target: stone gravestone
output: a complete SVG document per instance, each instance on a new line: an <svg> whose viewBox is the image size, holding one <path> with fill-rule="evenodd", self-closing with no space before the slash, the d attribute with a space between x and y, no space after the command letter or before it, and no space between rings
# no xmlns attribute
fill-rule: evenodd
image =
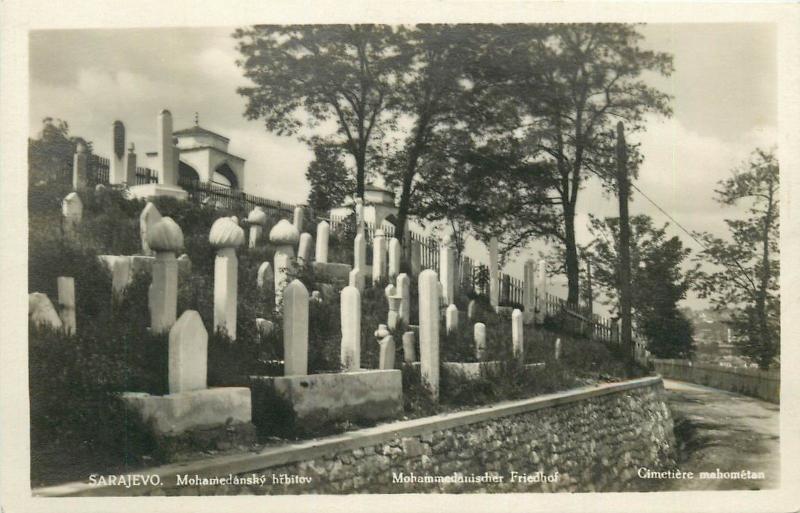
<svg viewBox="0 0 800 513"><path fill-rule="evenodd" d="M474 339L476 351L476 357L478 361L486 361L487 357L486 334L486 328L485 324L479 322L474 325Z"/></svg>
<svg viewBox="0 0 800 513"><path fill-rule="evenodd" d="M308 233L302 233L299 238L298 253L297 258L298 264L303 265L310 265L312 260L311 252L313 245L313 240L312 236Z"/></svg>
<svg viewBox="0 0 800 513"><path fill-rule="evenodd" d="M117 120L112 123L112 152L109 159L109 184L120 184L124 182L126 178L125 157L125 129L124 125L121 121Z"/></svg>
<svg viewBox="0 0 800 513"><path fill-rule="evenodd" d="M177 258L177 260L179 271L179 277L183 280L188 278L191 274L192 266L192 262L188 254L184 253Z"/></svg>
<svg viewBox="0 0 800 513"><path fill-rule="evenodd" d="M82 141L77 143L76 153L74 154L73 163L73 181L72 179L73 189L78 190L87 187L88 183L88 161L89 157L86 145Z"/></svg>
<svg viewBox="0 0 800 513"><path fill-rule="evenodd" d="M417 276L421 273L422 269L421 250L421 244L419 241L412 239L410 243L410 266L412 275Z"/></svg>
<svg viewBox="0 0 800 513"><path fill-rule="evenodd" d="M373 240L373 252L372 275L373 283L379 283L385 277L386 257L386 239L382 230L376 230Z"/></svg>
<svg viewBox="0 0 800 513"><path fill-rule="evenodd" d="M70 277L57 277L58 302L60 307L60 316L64 330L68 334L74 334L76 331L76 324L75 285L74 278Z"/></svg>
<svg viewBox="0 0 800 513"><path fill-rule="evenodd" d="M275 276L274 281L276 306L280 305L283 295L284 288L287 286L289 270L294 266L294 246L299 242L299 233L295 227L285 219L278 222L271 230L269 235L271 243L276 246L274 257L274 270Z"/></svg>
<svg viewBox="0 0 800 513"><path fill-rule="evenodd" d="M407 364L416 361L415 346L415 333L412 331L408 331L403 334L402 340L404 356L404 360Z"/></svg>
<svg viewBox="0 0 800 513"><path fill-rule="evenodd" d="M173 142L173 123L172 116L169 110L164 109L159 113L157 121L158 153L158 161L159 183L165 185L176 186L178 182L178 168L176 160L177 152Z"/></svg>
<svg viewBox="0 0 800 513"><path fill-rule="evenodd" d="M125 176L125 182L128 186L132 186L137 185L136 168L137 170L137 157L135 151L135 146L133 142L131 142L128 149L128 153L126 157Z"/></svg>
<svg viewBox="0 0 800 513"><path fill-rule="evenodd" d="M154 254L148 244L148 232L154 224L161 220L162 216L154 204L150 202L147 202L140 215L139 220L140 237L142 244L142 252L145 256Z"/></svg>
<svg viewBox="0 0 800 513"><path fill-rule="evenodd" d="M209 233L209 241L216 250L214 273L214 329L227 333L231 340L236 340L238 289L238 259L236 253L236 249L244 244L245 239L244 232L231 218L221 217L214 222Z"/></svg>
<svg viewBox="0 0 800 513"><path fill-rule="evenodd" d="M561 355L561 339L557 338L554 344L554 358L557 362L560 359Z"/></svg>
<svg viewBox="0 0 800 513"><path fill-rule="evenodd" d="M54 329L60 329L64 326L54 306L46 294L35 292L29 294L29 319L36 325L41 325L50 327Z"/></svg>
<svg viewBox="0 0 800 513"><path fill-rule="evenodd" d="M491 237L489 245L489 293L491 306L496 309L499 305L499 284L498 280L499 272L499 252L498 245L499 245L497 237Z"/></svg>
<svg viewBox="0 0 800 513"><path fill-rule="evenodd" d="M389 240L388 253L388 275L390 280L394 280L399 275L402 252L402 248L400 242L397 238L393 237Z"/></svg>
<svg viewBox="0 0 800 513"><path fill-rule="evenodd" d="M398 275L396 282L397 293L401 298L400 305L398 311L398 320L403 323L410 324L411 320L410 310L411 306L410 283L410 278L405 272Z"/></svg>
<svg viewBox="0 0 800 513"><path fill-rule="evenodd" d="M366 259L366 240L364 234L357 234L354 239L354 263L353 268L358 270L363 273L365 269L367 264Z"/></svg>
<svg viewBox="0 0 800 513"><path fill-rule="evenodd" d="M168 377L170 394L207 389L207 357L208 335L198 311L186 310L170 329L169 338Z"/></svg>
<svg viewBox="0 0 800 513"><path fill-rule="evenodd" d="M122 299L124 292L132 278L132 259L127 256L106 256L104 260L109 268L111 273L112 281L112 304Z"/></svg>
<svg viewBox="0 0 800 513"><path fill-rule="evenodd" d="M387 297L389 309L388 314L387 325L390 330L394 332L398 328L400 324L399 308L403 297L398 294L393 294Z"/></svg>
<svg viewBox="0 0 800 513"><path fill-rule="evenodd" d="M523 313L518 309L514 309L511 316L512 326L512 354L519 360L524 362L524 332Z"/></svg>
<svg viewBox="0 0 800 513"><path fill-rule="evenodd" d="M467 316L468 320L472 321L474 320L477 313L477 302L473 299L469 301L467 309Z"/></svg>
<svg viewBox="0 0 800 513"><path fill-rule="evenodd" d="M321 263L328 263L328 258L330 227L329 223L323 220L317 226L317 232L315 254L315 261Z"/></svg>
<svg viewBox="0 0 800 513"><path fill-rule="evenodd" d="M152 265L151 283L148 293L149 305L151 320L151 331L156 334L169 330L175 322L177 310L178 266L175 254L183 247L183 236L181 228L170 217L164 217L150 227L147 233L147 246L154 251L156 255Z"/></svg>
<svg viewBox="0 0 800 513"><path fill-rule="evenodd" d="M262 207L255 207L248 215L247 219L250 225L248 247L252 249L256 248L262 237L264 228L267 222L267 216Z"/></svg>
<svg viewBox="0 0 800 513"><path fill-rule="evenodd" d="M257 274L257 286L262 289L266 288L269 289L274 287L274 275L271 263L264 261L259 267Z"/></svg>
<svg viewBox="0 0 800 513"><path fill-rule="evenodd" d="M272 333L274 329L274 325L273 321L261 318L256 318L256 327L260 337L264 338L268 336Z"/></svg>
<svg viewBox="0 0 800 513"><path fill-rule="evenodd" d="M421 373L423 381L431 392L434 401L438 401L439 391L439 285L438 277L435 271L428 269L421 272L418 278L420 351Z"/></svg>
<svg viewBox="0 0 800 513"><path fill-rule="evenodd" d="M293 224L298 233L303 233L303 227L305 212L305 208L301 205L297 205L294 210L293 220Z"/></svg>
<svg viewBox="0 0 800 513"><path fill-rule="evenodd" d="M62 212L64 220L64 230L67 235L71 237L75 236L78 227L82 221L83 205L79 195L75 192L71 192L66 196L62 202Z"/></svg>
<svg viewBox="0 0 800 513"><path fill-rule="evenodd" d="M356 229L356 235L364 236L365 231L364 214L364 209L363 200L360 198L355 198L355 207Z"/></svg>
<svg viewBox="0 0 800 513"><path fill-rule="evenodd" d="M547 314L546 300L547 302L547 264L545 260L539 260L536 279L536 297L535 320L536 324L543 324Z"/></svg>
<svg viewBox="0 0 800 513"><path fill-rule="evenodd" d="M359 289L353 286L349 286L342 289L340 294L341 298L341 306L340 315L342 338L340 357L342 367L351 371L358 370L360 366L361 324L361 297Z"/></svg>
<svg viewBox="0 0 800 513"><path fill-rule="evenodd" d="M394 340L386 325L380 324L374 335L378 341L380 347L379 354L379 369L384 370L394 369L395 359L395 345Z"/></svg>
<svg viewBox="0 0 800 513"><path fill-rule="evenodd" d="M350 271L349 276L349 286L356 287L359 291L363 291L365 284L365 278L363 273L357 268L355 268Z"/></svg>
<svg viewBox="0 0 800 513"><path fill-rule="evenodd" d="M535 320L536 290L536 262L532 259L525 260L523 278L524 276L523 301L524 312L523 317L525 323L530 323Z"/></svg>
<svg viewBox="0 0 800 513"><path fill-rule="evenodd" d="M309 307L309 293L301 281L296 279L284 288L283 300L284 361L284 376L308 375L308 341Z"/></svg>
<svg viewBox="0 0 800 513"><path fill-rule="evenodd" d="M450 304L446 310L445 317L446 333L450 334L458 329L459 319L459 313L457 308L455 304Z"/></svg>
<svg viewBox="0 0 800 513"><path fill-rule="evenodd" d="M455 251L450 237L446 237L441 243L439 253L439 275L443 290L443 299L446 304L452 304L455 300L455 292L456 272L455 268L456 264Z"/></svg>

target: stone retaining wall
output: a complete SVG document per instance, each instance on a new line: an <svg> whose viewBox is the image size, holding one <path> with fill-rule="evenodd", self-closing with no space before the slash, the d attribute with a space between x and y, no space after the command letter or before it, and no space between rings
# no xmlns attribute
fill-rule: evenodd
<svg viewBox="0 0 800 513"><path fill-rule="evenodd" d="M708 386L759 398L776 404L780 404L780 373L776 371L764 371L756 369L731 368L710 364L695 363L688 360L672 359L654 359L655 370L664 377Z"/></svg>
<svg viewBox="0 0 800 513"><path fill-rule="evenodd" d="M653 377L607 384L476 409L392 423L292 445L265 448L259 453L231 455L140 471L143 475L158 474L161 486L89 486L85 483L73 483L34 491L34 495L169 495L347 493L600 491L634 490L642 484L637 475L638 468L659 469L673 468L675 462L673 422L665 400L661 378ZM225 476L224 483L201 481L213 476ZM417 482L445 478L451 482Z"/></svg>

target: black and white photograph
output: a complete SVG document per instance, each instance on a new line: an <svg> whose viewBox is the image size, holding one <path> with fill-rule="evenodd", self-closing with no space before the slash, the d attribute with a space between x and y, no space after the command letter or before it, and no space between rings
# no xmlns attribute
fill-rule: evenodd
<svg viewBox="0 0 800 513"><path fill-rule="evenodd" d="M169 22L143 8L141 23L121 23L119 15L92 13L90 1L59 24L56 3L41 2L13 32L23 58L14 67L21 97L3 93L5 130L3 178L3 297L2 374L17 385L3 395L3 419L16 418L3 437L3 474L14 474L16 505L3 501L4 511L51 511L105 496L92 506L232 508L246 495L254 511L413 508L532 510L617 507L616 511L787 511L799 507L792 453L796 445L797 379L781 382L781 368L796 365L796 262L796 215L790 211L797 153L785 115L798 111L797 62L785 63L798 5L717 7L683 6L670 16L652 16L632 2L608 3L588 13L575 1L539 17L532 1L495 15L489 2L459 3L423 11L353 2L350 15L325 3L327 11L274 14L264 6L248 15L220 2L202 3L207 12L187 14L183 2ZM188 500L214 495L214 507Z"/></svg>

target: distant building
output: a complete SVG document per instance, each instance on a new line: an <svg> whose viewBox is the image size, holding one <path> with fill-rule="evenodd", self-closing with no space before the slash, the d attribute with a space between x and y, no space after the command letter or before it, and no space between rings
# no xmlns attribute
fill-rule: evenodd
<svg viewBox="0 0 800 513"><path fill-rule="evenodd" d="M228 152L229 138L200 126L196 114L194 126L173 132L173 139L178 151L179 159L178 165L179 183L183 184L195 182L209 182L215 185L236 190L245 190L245 159L241 157ZM148 167L159 169L158 152L146 152Z"/></svg>

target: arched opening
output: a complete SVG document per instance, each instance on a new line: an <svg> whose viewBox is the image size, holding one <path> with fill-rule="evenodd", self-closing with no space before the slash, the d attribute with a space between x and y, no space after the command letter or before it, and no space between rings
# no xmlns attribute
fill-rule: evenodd
<svg viewBox="0 0 800 513"><path fill-rule="evenodd" d="M232 189L238 189L238 181L236 175L227 163L223 163L215 169L212 178L212 182L216 185Z"/></svg>
<svg viewBox="0 0 800 513"><path fill-rule="evenodd" d="M192 188L196 187L200 180L199 175L195 169L191 166L182 161L179 161L179 166L178 170L179 174L179 185L185 188Z"/></svg>

